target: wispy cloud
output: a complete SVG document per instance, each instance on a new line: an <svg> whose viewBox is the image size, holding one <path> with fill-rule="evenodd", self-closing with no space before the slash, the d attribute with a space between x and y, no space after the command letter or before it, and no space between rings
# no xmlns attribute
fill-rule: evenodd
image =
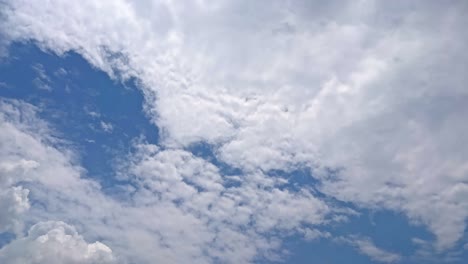
<svg viewBox="0 0 468 264"><path fill-rule="evenodd" d="M101 121L100 124L101 127L103 131L107 133L111 133L112 132L114 128L112 124L113 123Z"/></svg>
<svg viewBox="0 0 468 264"><path fill-rule="evenodd" d="M374 261L385 263L392 263L399 262L402 258L401 256L395 253L389 252L378 247L368 238L366 238L355 236L351 236L347 237L343 237L337 238L337 241L344 242L353 246L357 248L361 254L365 255L369 257Z"/></svg>
<svg viewBox="0 0 468 264"><path fill-rule="evenodd" d="M37 77L33 80L33 84L39 89L47 91L52 91L51 82L51 81L49 77L46 73L45 69L43 65L39 63L37 63L32 66L33 69L36 73Z"/></svg>

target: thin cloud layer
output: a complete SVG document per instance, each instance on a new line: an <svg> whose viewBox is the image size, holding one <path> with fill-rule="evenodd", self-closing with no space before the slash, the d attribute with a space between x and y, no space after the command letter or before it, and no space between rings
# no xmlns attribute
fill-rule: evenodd
<svg viewBox="0 0 468 264"><path fill-rule="evenodd" d="M369 256L373 260L377 262L386 263L393 263L397 262L401 260L401 256L397 254L383 250L377 247L370 239L366 238L352 237L347 238L339 238L340 241L350 244L354 246L363 254Z"/></svg>
<svg viewBox="0 0 468 264"><path fill-rule="evenodd" d="M466 148L467 82L468 60L464 45L468 40L465 32L467 5L464 1L439 2L435 1L392 2L374 1L312 3L300 1L222 1L210 4L204 2L141 1L136 3L125 1L53 1L47 5L29 1L6 1L2 14L1 32L7 42L33 41L43 48L61 55L69 51L78 52L93 65L119 80L136 78L145 96L145 112L162 132L162 143L160 147L142 143L119 174L135 186L125 186L125 203L117 202L101 193L95 183L84 184L109 208L125 211L127 226L145 226L132 234L122 234L130 242L144 242L148 245L159 244L161 250L155 258L180 262L192 258L202 263L218 259L242 262L253 261L257 255L269 256L271 250L277 248L279 241L268 237L268 230L307 233L306 228L326 223L336 211L306 188L293 192L282 187L281 179L267 176L270 170L292 171L298 168L310 169L320 191L327 196L365 208L394 210L405 213L412 223L425 225L436 237L434 248L441 252L452 248L464 235L468 213L468 152ZM46 185L60 184L63 179L35 176L44 161L21 152L12 161L9 154L4 156L9 163L1 166L25 178L26 170ZM208 161L195 157L184 149L199 142L210 144L219 160L242 171L242 175L227 177ZM81 182L79 169L51 150L52 160L68 169L55 167L70 175L72 180ZM93 220L83 225L101 236L107 232L110 243L117 238L108 227L99 227ZM53 213L70 220L80 219L79 214L70 212L64 207ZM122 254L137 254L142 262L150 260L145 249L132 249ZM194 228L186 231L174 219L179 219ZM162 221L156 225L147 219L156 214ZM374 249L361 243L360 249L370 253ZM184 255L175 256L174 248L183 248ZM18 129L4 126L15 133L26 125L18 123ZM34 136L20 134L24 140L33 142Z"/></svg>

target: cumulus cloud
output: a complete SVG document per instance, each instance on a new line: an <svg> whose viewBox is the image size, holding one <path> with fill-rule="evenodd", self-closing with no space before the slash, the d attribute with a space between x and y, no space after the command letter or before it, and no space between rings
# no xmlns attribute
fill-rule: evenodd
<svg viewBox="0 0 468 264"><path fill-rule="evenodd" d="M28 196L29 190L19 186L17 187L11 187L6 190L0 189L0 211L2 212L0 216L0 233L3 232L11 231L15 233L20 234L22 230L22 226L20 218L23 213L28 210L30 206Z"/></svg>
<svg viewBox="0 0 468 264"><path fill-rule="evenodd" d="M50 222L40 222L31 227L27 236L20 238L0 249L0 261L3 263L20 264L37 264L42 263L59 264L63 263L78 264L114 263L114 259L111 249L100 242L88 243L78 234L74 227L68 225L62 222L48 221Z"/></svg>
<svg viewBox="0 0 468 264"><path fill-rule="evenodd" d="M204 1L185 2L143 1L137 3L122 1L57 1L47 5L29 1L7 1L2 11L1 33L7 41L34 41L42 48L61 54L71 50L78 52L92 64L115 78L137 77L145 96L147 113L161 130L165 148L182 148L198 142L207 142L213 145L219 159L245 172L242 192L232 188L227 193L238 198L250 191L255 199L255 192L269 194L279 191L281 197L303 206L305 197L310 198L307 191L293 194L276 190L275 179L268 178L261 171L276 169L289 171L301 166L309 167L326 195L364 207L390 209L403 212L415 223L424 224L437 236L436 248L441 251L451 247L463 236L468 215L468 165L466 113L468 56L464 46L468 37L465 32L467 5L462 1L445 2L433 1L410 2L402 1L375 1L311 3L304 1L284 2L223 1L211 4ZM156 193L173 204L188 200L195 194L217 195L224 182L214 172L209 179L193 178L156 164L167 155L174 155L181 160L180 153L171 151L150 155L151 164L143 159L130 167L135 171L134 180L143 186L135 197L143 201L153 196L141 192ZM153 166L175 176L167 180L145 170L145 166ZM277 216L260 228L287 225ZM274 183L266 190L252 185L260 180ZM184 190L184 197L175 196L168 186ZM229 233L228 237L242 241L241 233ZM311 219L309 215L300 214L298 222ZM22 164L31 160L18 158L13 164ZM254 254L255 250L245 248L245 255Z"/></svg>
<svg viewBox="0 0 468 264"><path fill-rule="evenodd" d="M136 188L128 193L136 207L145 206L147 210L140 212L149 215L139 221L139 225L145 225L154 230L158 230L157 237L171 250L178 249L179 258L188 253L191 258L202 262L217 259L227 263L251 262L258 256L269 258L277 257L275 252L281 244L279 240L290 234L306 232L305 237L312 239L311 233L315 230L302 231L312 227L319 227L324 223L332 221L331 216L342 213L334 212L334 208L317 198L306 187L294 192L286 188L287 181L271 178L260 173L247 175L222 176L216 166L186 151L174 149L162 150L154 145L139 143L121 175L134 183ZM187 240L192 244L190 248L185 244ZM158 221L153 221L151 217L156 217Z"/></svg>

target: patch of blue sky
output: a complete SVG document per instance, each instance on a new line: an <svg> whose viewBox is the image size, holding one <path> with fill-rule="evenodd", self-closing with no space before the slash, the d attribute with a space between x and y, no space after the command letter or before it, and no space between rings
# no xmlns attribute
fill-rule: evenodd
<svg viewBox="0 0 468 264"><path fill-rule="evenodd" d="M0 248L1 248L12 241L14 238L15 240L15 235L13 233L9 232L0 232Z"/></svg>
<svg viewBox="0 0 468 264"><path fill-rule="evenodd" d="M377 248L400 255L402 259L399 263L413 264L426 263L456 263L463 264L466 259L468 246L467 242L461 241L448 253L436 254L435 249L428 245L437 238L421 223L418 223L409 219L402 213L382 209L374 210L356 207L352 204L331 200L331 202L354 210L360 214L352 215L344 222L324 226L321 231L329 232L335 238L345 237L366 239L368 237ZM321 239L307 242L295 237L291 237L285 242L285 246L290 253L287 263L377 263L365 255L357 256L355 250L349 245L333 239ZM317 191L316 195L321 196L325 199L330 199ZM427 242L426 247L417 243L418 240L422 242Z"/></svg>
<svg viewBox="0 0 468 264"><path fill-rule="evenodd" d="M144 98L133 82L122 83L110 79L107 74L90 66L80 55L69 51L63 56L59 56L42 51L32 43L22 44L16 43L9 48L9 57L0 64L0 82L3 83L0 93L1 97L23 100L40 108L40 116L52 125L54 129L78 151L81 165L87 170L87 175L96 179L105 187L113 186L114 182L114 172L115 158L129 152L131 148L132 140L143 136L147 142L156 144L158 140L158 128L151 124L144 114L142 108Z"/></svg>

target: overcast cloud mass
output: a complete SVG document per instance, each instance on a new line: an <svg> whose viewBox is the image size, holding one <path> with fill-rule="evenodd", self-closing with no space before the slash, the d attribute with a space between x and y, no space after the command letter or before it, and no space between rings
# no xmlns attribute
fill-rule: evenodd
<svg viewBox="0 0 468 264"><path fill-rule="evenodd" d="M11 51L14 45L36 46L44 53L64 60L72 54L80 54L96 70L105 72L116 84L132 84L144 96L140 106L158 140L154 143L142 134L129 138L130 146L114 156L105 175L92 175L93 169L83 164L79 145L67 138L73 131L62 131L43 115L46 105L2 94L0 103L0 243L0 263L288 263L293 253L287 243L302 243L312 250L322 244L334 245L350 249L370 263L465 263L468 259L468 238L466 227L468 216L468 36L468 1L463 1L168 1L87 1L53 1L1 0L0 5L0 62L6 70L15 59ZM398 216L409 227L425 230L427 237L408 237L406 243L412 247L402 251L377 245L372 233L345 227L354 218L369 212L389 212ZM46 61L27 66L36 74L30 87L41 92L45 101L56 90L55 79L68 80L73 74L65 68L51 70ZM109 138L123 129L84 104L81 109L95 125L90 128ZM384 241L399 245L391 234L410 231L396 228L384 234ZM0 79L0 90L16 89L15 84ZM129 127L138 126L136 117L129 116ZM386 228L387 222L378 222L369 228ZM395 228L389 219L387 229Z"/></svg>

